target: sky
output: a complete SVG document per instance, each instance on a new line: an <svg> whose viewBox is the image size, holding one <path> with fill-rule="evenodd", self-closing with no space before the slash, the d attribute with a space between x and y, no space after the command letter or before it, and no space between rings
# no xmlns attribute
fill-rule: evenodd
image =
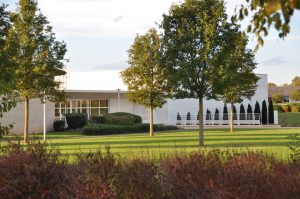
<svg viewBox="0 0 300 199"><path fill-rule="evenodd" d="M151 27L157 28L162 19L162 15L167 13L172 3L177 3L181 1L177 0L39 0L39 7L51 24L58 40L66 42L68 51L65 57L69 60L66 64L67 70L72 72L85 71L121 70L129 66L127 63L128 56L127 51L132 44L134 39L137 34L143 34ZM272 30L270 34L265 40L265 45L259 49L256 54L257 68L254 72L268 74L269 82L274 82L277 84L290 83L291 79L297 75L300 76L300 11L295 12L291 22L291 32L285 40L279 39L276 31ZM246 0L226 0L227 4L226 6L228 16L234 14L234 9ZM0 0L1 3L9 4L9 9L13 11L16 7L17 0ZM249 48L254 48L257 42L255 37L250 36ZM244 23L243 27L247 27Z"/></svg>

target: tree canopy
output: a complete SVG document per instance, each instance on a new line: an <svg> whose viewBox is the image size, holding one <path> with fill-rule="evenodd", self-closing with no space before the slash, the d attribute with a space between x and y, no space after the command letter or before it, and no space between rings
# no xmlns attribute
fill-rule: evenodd
<svg viewBox="0 0 300 199"><path fill-rule="evenodd" d="M135 39L133 44L129 50L129 67L120 74L124 82L128 87L128 91L127 95L129 100L135 103L140 104L150 109L150 135L153 136L153 109L160 107L166 103L166 98L171 96L171 88L166 78L166 73L164 69L160 67L160 50L161 44L159 36L155 29L151 29L144 35L137 35Z"/></svg>
<svg viewBox="0 0 300 199"><path fill-rule="evenodd" d="M9 27L10 29L11 23L9 17L9 13L6 9L7 5L1 4L3 5L0 5L0 37L0 118L4 116L2 115L7 112L13 108L16 104L14 97L13 88L14 80L13 71L13 67L10 62L9 58L9 54L10 52L5 48L6 42L6 38ZM3 135L8 133L10 128L12 127L12 125L4 126L0 123L0 137Z"/></svg>
<svg viewBox="0 0 300 199"><path fill-rule="evenodd" d="M204 1L194 0L186 0L181 4L173 4L168 13L163 15L161 26L163 30L162 47L163 66L168 70L168 80L172 82L175 95L178 98L197 98L199 101L199 144L203 146L203 98L212 99L212 89L213 85L211 80L214 75L215 67L219 67L216 63L216 57L219 55L222 48L222 35L227 19L225 12L224 2L221 0L208 0Z"/></svg>

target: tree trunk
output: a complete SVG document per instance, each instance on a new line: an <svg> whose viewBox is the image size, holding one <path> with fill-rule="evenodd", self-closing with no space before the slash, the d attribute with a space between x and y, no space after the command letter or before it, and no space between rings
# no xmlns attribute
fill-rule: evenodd
<svg viewBox="0 0 300 199"><path fill-rule="evenodd" d="M25 99L25 104L24 119L24 143L28 143L28 137L29 125L28 127L29 123L29 99Z"/></svg>
<svg viewBox="0 0 300 199"><path fill-rule="evenodd" d="M204 146L204 136L203 121L203 98L199 97L199 146Z"/></svg>
<svg viewBox="0 0 300 199"><path fill-rule="evenodd" d="M154 136L153 127L153 108L151 105L150 110L150 125L149 123L150 127L150 136Z"/></svg>
<svg viewBox="0 0 300 199"><path fill-rule="evenodd" d="M233 132L234 130L233 116L233 109L234 105L235 104L231 103L230 117L230 132Z"/></svg>

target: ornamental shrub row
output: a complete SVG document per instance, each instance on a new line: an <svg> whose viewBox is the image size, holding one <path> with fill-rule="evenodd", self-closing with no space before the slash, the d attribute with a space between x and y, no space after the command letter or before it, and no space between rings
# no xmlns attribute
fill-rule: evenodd
<svg viewBox="0 0 300 199"><path fill-rule="evenodd" d="M133 133L144 132L148 132L149 130L149 124L145 123L141 124L123 125L113 124L105 124L91 123L86 125L83 129L83 134L86 135L99 135L118 134ZM154 124L153 127L154 127L154 131L171 130L177 130L177 127L172 125Z"/></svg>
<svg viewBox="0 0 300 199"><path fill-rule="evenodd" d="M228 153L225 159L223 153L216 151L200 151L184 156L175 156L156 160L146 159L136 159L132 160L117 158L108 151L104 154L100 151L95 153L79 154L71 164L61 159L59 151L49 150L46 144L35 144L29 143L26 148L17 143L2 149L0 155L0 198L12 199L17 198L54 198L58 199L69 198L81 198L85 199L96 198L114 199L121 198L128 199L137 198L160 199L207 198L217 199L226 198L246 199L251 198L270 198L274 199L289 198L300 198L300 162L281 162L271 157L256 153Z"/></svg>
<svg viewBox="0 0 300 199"><path fill-rule="evenodd" d="M142 123L142 119L140 116L133 114L125 112L114 112L116 113L111 113L104 116L92 116L90 120L90 123L94 123L109 124L128 125L136 124L140 124Z"/></svg>

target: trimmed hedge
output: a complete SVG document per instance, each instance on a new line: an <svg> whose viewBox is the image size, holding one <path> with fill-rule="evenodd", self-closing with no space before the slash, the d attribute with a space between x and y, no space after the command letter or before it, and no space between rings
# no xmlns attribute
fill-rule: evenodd
<svg viewBox="0 0 300 199"><path fill-rule="evenodd" d="M144 124L123 125L109 124L104 124L90 123L83 128L83 134L86 135L101 135L116 134L135 133L141 132L145 132L149 131L149 124L144 123ZM155 131L170 130L174 130L178 129L177 127L172 125L154 124L153 126Z"/></svg>
<svg viewBox="0 0 300 199"><path fill-rule="evenodd" d="M105 116L91 116L90 121L88 122L93 123L97 123L104 124L106 120Z"/></svg>
<svg viewBox="0 0 300 199"><path fill-rule="evenodd" d="M142 118L140 116L129 113L123 112L117 112L115 113L111 113L105 116L105 123L108 124L128 125L135 124L141 124L142 122Z"/></svg>
<svg viewBox="0 0 300 199"><path fill-rule="evenodd" d="M65 123L65 121L63 120L55 120L53 123L53 127L54 131L64 131Z"/></svg>
<svg viewBox="0 0 300 199"><path fill-rule="evenodd" d="M69 128L72 129L83 128L87 123L87 114L85 113L71 113L66 115L66 120Z"/></svg>
<svg viewBox="0 0 300 199"><path fill-rule="evenodd" d="M110 124L124 125L141 124L142 122L142 118L138 115L133 114L125 112L114 112L116 113L111 113L104 116L92 116L89 122L91 123Z"/></svg>

